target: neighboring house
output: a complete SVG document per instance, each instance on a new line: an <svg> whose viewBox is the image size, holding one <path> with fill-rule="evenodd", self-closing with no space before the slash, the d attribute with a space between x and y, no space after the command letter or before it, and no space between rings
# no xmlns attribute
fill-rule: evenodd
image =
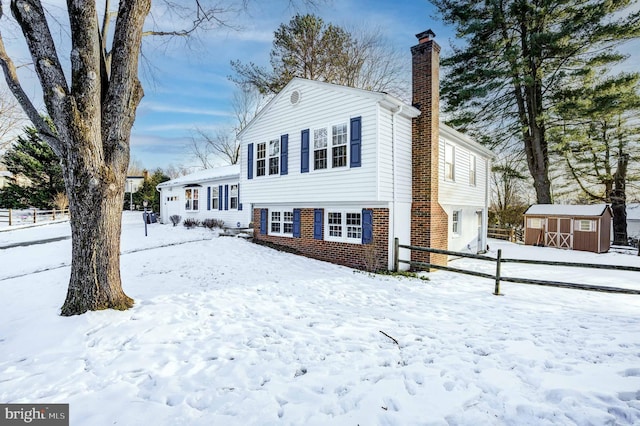
<svg viewBox="0 0 640 426"><path fill-rule="evenodd" d="M429 31L418 34L419 44L413 47L413 107L387 94L297 78L293 79L238 135L241 145L240 200L252 214L255 226L254 239L285 247L304 255L357 268L393 268L393 239L398 238L401 244L443 249L480 251L486 247L486 236L488 201L488 177L492 153L461 133L439 123L438 67L439 47L432 39L433 33ZM446 263L446 256L414 252L413 260ZM408 259L408 253L403 248L401 258Z"/></svg>
<svg viewBox="0 0 640 426"><path fill-rule="evenodd" d="M137 192L143 184L148 177L148 173L146 171L145 175L139 176L127 176L125 183L125 192L132 194Z"/></svg>
<svg viewBox="0 0 640 426"><path fill-rule="evenodd" d="M182 219L191 218L200 220L212 218L224 221L225 227L248 227L251 218L249 210L243 210L243 206L240 202L239 166L235 165L204 170L161 183L156 187L160 194L160 223L170 223L169 216L174 215L180 215Z"/></svg>
<svg viewBox="0 0 640 426"><path fill-rule="evenodd" d="M628 236L636 239L640 238L640 203L626 203L627 229L627 234Z"/></svg>
<svg viewBox="0 0 640 426"><path fill-rule="evenodd" d="M531 206L524 214L525 232L525 245L537 245L601 253L609 251L612 228L612 212L608 204L580 205L539 204Z"/></svg>

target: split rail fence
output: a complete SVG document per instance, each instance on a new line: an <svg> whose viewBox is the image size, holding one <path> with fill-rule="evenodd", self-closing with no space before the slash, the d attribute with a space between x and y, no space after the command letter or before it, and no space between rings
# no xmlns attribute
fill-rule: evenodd
<svg viewBox="0 0 640 426"><path fill-rule="evenodd" d="M640 290L615 287L535 279L515 277L501 276L501 265L505 263L518 263L540 265L611 270L640 272L640 267L617 265L610 265L552 261L543 261L523 259L511 259L502 257L502 250L498 249L496 258L482 255L406 245L400 245L396 237L394 245L394 270L398 271L400 263L409 264L412 268L429 269L439 269L495 280L494 295L500 295L500 285L502 281L517 283L544 286L623 294L633 294L640 295ZM409 250L471 258L495 263L495 274L481 272L423 262L399 259L400 248Z"/></svg>
<svg viewBox="0 0 640 426"><path fill-rule="evenodd" d="M28 209L29 210L0 209L0 223L10 226L49 221L64 218L68 218L69 214L69 209L61 210L56 209L50 210Z"/></svg>

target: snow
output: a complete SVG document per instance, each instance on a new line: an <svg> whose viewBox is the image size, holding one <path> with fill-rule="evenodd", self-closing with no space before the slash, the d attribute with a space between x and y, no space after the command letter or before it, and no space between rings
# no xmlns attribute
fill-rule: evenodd
<svg viewBox="0 0 640 426"><path fill-rule="evenodd" d="M493 296L493 281L442 271L426 274L429 280L366 273L269 249L238 238L220 237L208 230L150 224L146 239L141 214L124 213L121 266L124 290L137 301L130 311L100 311L69 318L58 316L68 282L71 240L63 239L48 243L0 249L0 403L70 403L71 425L274 425L576 425L640 425L640 296L601 293L503 283L503 296ZM546 267L505 263L502 275L546 278L639 288L638 273ZM616 253L598 254L519 245L490 240L490 255L501 249L503 256L640 266L640 256ZM0 246L69 236L67 222L0 233ZM451 266L490 271L494 266L476 259L457 259Z"/></svg>
<svg viewBox="0 0 640 426"><path fill-rule="evenodd" d="M579 205L544 204L536 204L529 207L529 208L525 213L525 215L554 215L577 216L601 216L607 207L607 204Z"/></svg>

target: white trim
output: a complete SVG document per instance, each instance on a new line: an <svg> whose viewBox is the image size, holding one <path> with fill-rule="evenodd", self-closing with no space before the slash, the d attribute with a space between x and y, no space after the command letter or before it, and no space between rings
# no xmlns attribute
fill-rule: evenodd
<svg viewBox="0 0 640 426"><path fill-rule="evenodd" d="M362 209L350 209L328 208L324 208L323 220L324 222L324 231L323 240L327 241L342 242L358 244L362 244ZM349 238L347 235L348 231L347 216L349 214L355 214L359 215L360 224L359 225L359 237L353 238ZM331 231L330 227L329 218L331 213L340 213L340 230L341 236L330 236Z"/></svg>

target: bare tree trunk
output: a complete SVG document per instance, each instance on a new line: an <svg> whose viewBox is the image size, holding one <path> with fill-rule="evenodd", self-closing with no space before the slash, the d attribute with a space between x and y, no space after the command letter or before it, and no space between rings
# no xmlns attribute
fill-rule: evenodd
<svg viewBox="0 0 640 426"><path fill-rule="evenodd" d="M627 167L629 158L629 154L621 154L618 160L618 165L614 177L614 183L615 187L610 196L613 215L614 245L628 245L628 241L626 215L626 179Z"/></svg>

